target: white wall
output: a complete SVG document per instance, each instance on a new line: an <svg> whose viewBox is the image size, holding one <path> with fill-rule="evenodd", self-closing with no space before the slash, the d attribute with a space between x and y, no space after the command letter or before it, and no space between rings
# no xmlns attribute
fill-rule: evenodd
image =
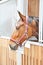
<svg viewBox="0 0 43 65"><path fill-rule="evenodd" d="M41 20L42 24L41 22L42 29L41 27L42 31L41 29L42 33L41 37L42 35L42 41L43 39L43 0L40 0L41 4L40 11L41 9L41 14L40 12L41 16Z"/></svg>
<svg viewBox="0 0 43 65"><path fill-rule="evenodd" d="M0 35L9 36L10 36L13 28L12 25L14 26L16 21L17 15L16 16L17 11L16 8L17 10L16 5L16 0L12 0L5 3L1 4L0 5Z"/></svg>
<svg viewBox="0 0 43 65"><path fill-rule="evenodd" d="M16 22L19 20L19 16L17 12L18 9L22 14L23 12L23 15L26 15L26 0L9 0L8 2L0 4L0 36L11 36L12 32L15 28L16 27L14 27ZM25 2L24 3L24 1L25 1Z"/></svg>
<svg viewBox="0 0 43 65"><path fill-rule="evenodd" d="M24 15L26 15L26 4L27 0L17 0L17 10L19 11ZM19 16L16 18L19 19Z"/></svg>

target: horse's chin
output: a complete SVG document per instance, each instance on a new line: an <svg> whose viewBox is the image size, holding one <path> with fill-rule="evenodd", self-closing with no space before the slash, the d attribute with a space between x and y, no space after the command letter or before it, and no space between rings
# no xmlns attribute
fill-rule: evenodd
<svg viewBox="0 0 43 65"><path fill-rule="evenodd" d="M13 44L9 44L9 45L11 49L12 50L17 50L18 49L18 45L15 43Z"/></svg>

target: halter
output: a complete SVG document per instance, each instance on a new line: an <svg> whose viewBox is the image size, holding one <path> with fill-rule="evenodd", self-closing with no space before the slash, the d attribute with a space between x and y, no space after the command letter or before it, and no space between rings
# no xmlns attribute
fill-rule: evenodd
<svg viewBox="0 0 43 65"><path fill-rule="evenodd" d="M27 15L26 20L25 31L23 35L18 39L20 40L15 40L11 38L10 40L16 43L16 44L20 44L20 41L26 36L28 39L28 17Z"/></svg>

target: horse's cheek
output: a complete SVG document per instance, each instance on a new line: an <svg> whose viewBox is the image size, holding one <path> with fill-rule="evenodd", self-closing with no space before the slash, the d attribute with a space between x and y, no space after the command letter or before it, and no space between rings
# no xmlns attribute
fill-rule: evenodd
<svg viewBox="0 0 43 65"><path fill-rule="evenodd" d="M15 39L19 36L18 31L17 31L13 33L11 37L14 39Z"/></svg>
<svg viewBox="0 0 43 65"><path fill-rule="evenodd" d="M32 28L29 28L28 31L28 37L31 37L32 35Z"/></svg>

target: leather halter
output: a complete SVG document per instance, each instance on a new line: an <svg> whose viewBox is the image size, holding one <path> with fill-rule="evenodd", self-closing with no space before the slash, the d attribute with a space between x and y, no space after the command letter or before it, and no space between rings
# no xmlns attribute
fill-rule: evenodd
<svg viewBox="0 0 43 65"><path fill-rule="evenodd" d="M20 40L15 40L11 38L10 40L16 43L16 44L20 44L20 41L26 36L28 39L28 17L26 17L26 21L25 30L24 34L18 39Z"/></svg>

